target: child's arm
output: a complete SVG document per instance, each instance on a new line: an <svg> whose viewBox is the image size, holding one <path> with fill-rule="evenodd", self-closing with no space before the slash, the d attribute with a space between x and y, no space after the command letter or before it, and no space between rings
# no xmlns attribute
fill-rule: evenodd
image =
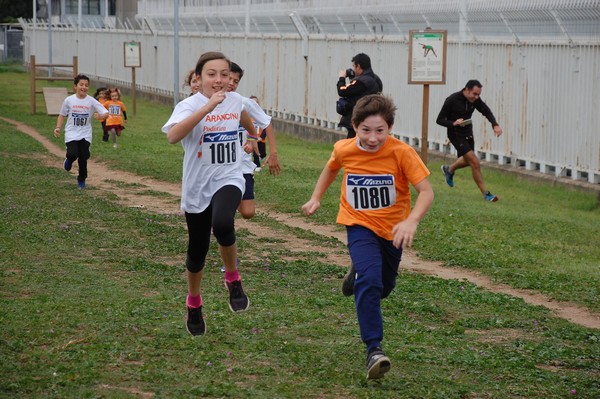
<svg viewBox="0 0 600 399"><path fill-rule="evenodd" d="M256 137L257 133L253 123L252 119L249 114L246 110L243 110L240 115L240 125L244 127L244 129L246 129L248 135L252 137Z"/></svg>
<svg viewBox="0 0 600 399"><path fill-rule="evenodd" d="M54 135L57 139L60 135L60 132L63 124L64 122L64 116L59 114L59 115L57 118L56 126L54 130Z"/></svg>
<svg viewBox="0 0 600 399"><path fill-rule="evenodd" d="M96 112L93 113L93 117L101 122L106 120L109 117L108 106L105 107L103 104L96 100L96 104L94 106Z"/></svg>
<svg viewBox="0 0 600 399"><path fill-rule="evenodd" d="M321 174L316 184L313 192L311 197L309 201L303 205L301 209L306 216L310 216L318 210L320 206L320 202L323 196L329 187L333 182L337 176L339 170L334 170L330 168L326 165Z"/></svg>
<svg viewBox="0 0 600 399"><path fill-rule="evenodd" d="M93 114L95 115L94 116L97 120L102 121L104 121L108 119L109 115L109 113L107 112L101 114L97 112Z"/></svg>
<svg viewBox="0 0 600 399"><path fill-rule="evenodd" d="M246 129L246 133L247 137L253 137L253 138L257 137L257 133L252 119L249 113L245 110L241 112L240 120L240 124ZM258 151L258 147L256 139L251 140L247 140L243 149L246 153L250 154L256 151Z"/></svg>
<svg viewBox="0 0 600 399"><path fill-rule="evenodd" d="M180 122L172 126L167 133L167 139L170 144L174 144L179 142L190 133L195 126L207 115L214 110L215 107L225 99L225 94L222 90L212 95L207 104L195 111Z"/></svg>
<svg viewBox="0 0 600 399"><path fill-rule="evenodd" d="M269 166L269 170L271 175L277 175L280 173L281 169L278 159L277 152L277 147L275 137L275 133L273 129L272 123L265 128L266 136L268 144L269 152L269 156L266 162Z"/></svg>
<svg viewBox="0 0 600 399"><path fill-rule="evenodd" d="M395 225L392 231L394 236L393 241L393 245L397 248L401 247L404 249L412 246L415 233L419 223L429 210L434 198L434 193L432 187L427 178L413 186L417 192L418 195L413 208L410 213L407 219Z"/></svg>

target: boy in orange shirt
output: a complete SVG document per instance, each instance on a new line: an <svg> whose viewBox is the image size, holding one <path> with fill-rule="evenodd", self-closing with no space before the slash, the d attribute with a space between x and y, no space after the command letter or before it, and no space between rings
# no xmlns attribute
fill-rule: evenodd
<svg viewBox="0 0 600 399"><path fill-rule="evenodd" d="M339 211L336 222L346 226L349 253L352 261L351 269L345 278L344 285L349 286L355 297L355 304L362 340L367 348L367 379L380 379L391 369L391 362L380 347L383 337L383 321L381 311L381 300L389 295L394 288L403 249L412 245L417 226L428 211L434 199L433 190L427 178L430 172L412 147L390 135L394 121L396 108L390 98L376 94L364 97L358 101L352 115L352 121L357 137L336 142L330 159L319 177L310 200L302 206L302 211L308 216L314 214L320 206L320 200L336 177L340 169L344 168ZM412 211L409 183L414 187L418 194Z"/></svg>

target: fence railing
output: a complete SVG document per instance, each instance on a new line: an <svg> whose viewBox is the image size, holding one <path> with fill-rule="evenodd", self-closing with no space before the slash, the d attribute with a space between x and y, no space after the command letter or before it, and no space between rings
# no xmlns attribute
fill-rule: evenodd
<svg viewBox="0 0 600 399"><path fill-rule="evenodd" d="M438 111L448 95L461 89L469 78L478 78L483 84L483 98L494 112L505 133L499 139L493 136L490 125L483 117L475 115L475 140L479 155L486 160L600 184L600 137L599 88L600 40L571 41L556 35L557 40L516 40L514 35L474 39L448 34L446 85L431 87L429 110L429 148L453 154L444 129L434 124ZM402 35L383 35L310 34L304 43L297 33L276 34L202 31L191 29L179 35L179 77L193 68L201 52L219 49L247 70L239 87L242 94L258 96L263 106L274 116L323 128L335 128L339 119L335 111L337 73L340 69L349 67L351 57L360 52L369 54L375 71L384 81L384 92L393 98L399 109L393 133L414 145L420 145L422 86L408 84L408 43ZM127 87L132 83L128 69L123 67L123 49L119 43L140 41L144 61L136 76L137 88L173 96L175 70L174 35L165 22L159 26L156 18L149 18L136 27L76 29L69 25L58 28L53 32L53 59L65 63L77 54L81 71L93 77ZM34 53L41 61L48 55L47 27L25 21L25 58ZM600 23L600 12L594 17Z"/></svg>

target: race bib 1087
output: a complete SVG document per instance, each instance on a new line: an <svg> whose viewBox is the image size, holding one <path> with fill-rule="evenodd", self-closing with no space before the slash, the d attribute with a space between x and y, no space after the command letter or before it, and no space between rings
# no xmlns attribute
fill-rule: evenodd
<svg viewBox="0 0 600 399"><path fill-rule="evenodd" d="M352 207L357 210L373 210L385 208L392 206L396 201L396 193L393 175L370 175L348 174L346 178L346 199Z"/></svg>

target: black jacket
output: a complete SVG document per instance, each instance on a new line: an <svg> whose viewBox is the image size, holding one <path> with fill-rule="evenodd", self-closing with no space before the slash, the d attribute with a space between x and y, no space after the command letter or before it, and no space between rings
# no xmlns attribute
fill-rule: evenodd
<svg viewBox="0 0 600 399"><path fill-rule="evenodd" d="M346 86L346 78L340 77L337 83L337 90L340 97L346 98L350 101L352 106L348 112L340 118L339 126L341 127L352 128L351 117L354 106L359 99L367 95L378 93L383 91L383 85L381 79L375 74L371 68L368 68L359 76L355 78Z"/></svg>
<svg viewBox="0 0 600 399"><path fill-rule="evenodd" d="M498 124L492 112L485 102L479 98L473 103L468 102L462 91L454 93L447 97L437 118L436 123L447 128L448 135L454 133L463 136L472 136L472 125L468 125L463 127L459 126L453 126L454 121L458 119L470 119L474 111L477 110L486 117L493 127Z"/></svg>

